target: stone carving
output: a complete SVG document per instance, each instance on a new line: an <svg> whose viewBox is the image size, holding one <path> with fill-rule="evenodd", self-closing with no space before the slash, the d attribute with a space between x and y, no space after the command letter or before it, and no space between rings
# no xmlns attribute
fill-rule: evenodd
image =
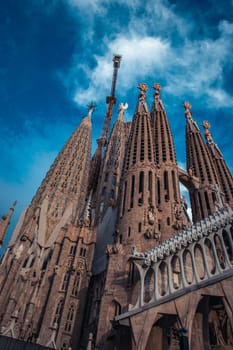
<svg viewBox="0 0 233 350"><path fill-rule="evenodd" d="M122 104L124 103L120 103L119 108L119 112L121 112L127 109L128 109L128 103Z"/></svg>
<svg viewBox="0 0 233 350"><path fill-rule="evenodd" d="M198 223L191 225L193 226L182 231L177 235L162 243L156 247L145 252L138 252L135 246L132 247L132 256L138 258L144 258L145 264L149 266L151 262L152 263L157 262L158 259L164 259L165 257L175 253L185 247L194 242L198 242L201 238L219 230L219 228L226 226L229 220L233 221L233 212L229 207L225 207ZM151 238L151 233L148 229L144 234L147 239Z"/></svg>
<svg viewBox="0 0 233 350"><path fill-rule="evenodd" d="M213 142L212 137L212 136L209 130L210 128L211 127L209 122L207 121L203 121L202 126L203 126L205 130L204 129L204 134L207 141L211 143Z"/></svg>
<svg viewBox="0 0 233 350"><path fill-rule="evenodd" d="M148 222L151 226L152 225L155 223L155 214L154 209L151 205L151 207L149 207L148 212Z"/></svg>
<svg viewBox="0 0 233 350"><path fill-rule="evenodd" d="M140 88L139 101L144 102L146 99L146 92L148 89L147 85L144 83L140 83L138 87L139 90Z"/></svg>
<svg viewBox="0 0 233 350"><path fill-rule="evenodd" d="M144 234L144 237L147 239L151 239L152 237L151 230L149 229L147 229Z"/></svg>

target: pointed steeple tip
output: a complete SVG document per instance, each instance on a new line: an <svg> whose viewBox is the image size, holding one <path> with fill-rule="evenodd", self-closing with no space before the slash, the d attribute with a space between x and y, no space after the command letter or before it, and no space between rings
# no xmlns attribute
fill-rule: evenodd
<svg viewBox="0 0 233 350"><path fill-rule="evenodd" d="M211 126L209 122L205 120L206 121L203 121L202 125L204 129L204 134L207 141L207 142L211 142L209 143L213 142L212 136L209 130Z"/></svg>
<svg viewBox="0 0 233 350"><path fill-rule="evenodd" d="M146 92L148 89L148 88L147 84L143 83L140 83L137 88L140 90L139 99L142 98L144 99L146 96Z"/></svg>
<svg viewBox="0 0 233 350"><path fill-rule="evenodd" d="M88 116L91 120L92 115L96 108L96 104L93 102L92 102L87 106L88 108Z"/></svg>

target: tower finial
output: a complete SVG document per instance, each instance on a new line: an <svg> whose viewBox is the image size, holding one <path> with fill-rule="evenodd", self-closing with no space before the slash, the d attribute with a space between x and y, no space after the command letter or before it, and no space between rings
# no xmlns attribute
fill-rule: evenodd
<svg viewBox="0 0 233 350"><path fill-rule="evenodd" d="M190 102L186 101L183 103L183 105L185 109L185 115L187 119L192 119L192 116L190 110L192 106L191 106Z"/></svg>
<svg viewBox="0 0 233 350"><path fill-rule="evenodd" d="M141 83L138 85L138 89L140 90L139 98L138 96L139 100L145 100L146 98L146 92L148 89L147 85L145 83Z"/></svg>
<svg viewBox="0 0 233 350"><path fill-rule="evenodd" d="M92 102L87 106L88 108L88 116L91 120L92 115L96 108L96 104L93 102Z"/></svg>
<svg viewBox="0 0 233 350"><path fill-rule="evenodd" d="M209 130L211 126L209 122L205 120L206 121L203 121L202 125L204 128L204 134L207 141L208 142L210 143L213 142L212 136L210 131Z"/></svg>
<svg viewBox="0 0 233 350"><path fill-rule="evenodd" d="M155 89L154 98L157 100L161 99L160 98L160 93L161 87L159 83L154 83L153 85L154 91Z"/></svg>
<svg viewBox="0 0 233 350"><path fill-rule="evenodd" d="M122 104L124 103L120 103L118 110L118 119L124 120L123 119L124 112L128 107L128 103Z"/></svg>

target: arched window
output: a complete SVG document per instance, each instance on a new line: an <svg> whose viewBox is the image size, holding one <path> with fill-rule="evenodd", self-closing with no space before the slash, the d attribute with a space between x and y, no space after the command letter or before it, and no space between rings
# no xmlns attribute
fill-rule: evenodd
<svg viewBox="0 0 233 350"><path fill-rule="evenodd" d="M65 325L65 331L67 332L71 332L72 328L72 323L74 319L74 313L75 311L74 304L71 304L68 311L66 324Z"/></svg>
<svg viewBox="0 0 233 350"><path fill-rule="evenodd" d="M62 345L61 350L68 350L68 344L65 340Z"/></svg>
<svg viewBox="0 0 233 350"><path fill-rule="evenodd" d="M74 256L76 251L76 247L77 246L73 245L70 247L70 251L69 254L73 256Z"/></svg>
<svg viewBox="0 0 233 350"><path fill-rule="evenodd" d="M62 285L61 289L62 291L66 291L68 286L69 278L69 272L67 271L64 276Z"/></svg>
<svg viewBox="0 0 233 350"><path fill-rule="evenodd" d="M56 308L55 315L53 320L53 324L58 326L60 321L61 315L62 314L63 304L64 300L62 298L58 303Z"/></svg>
<svg viewBox="0 0 233 350"><path fill-rule="evenodd" d="M72 293L72 297L73 296L77 297L78 296L79 288L80 278L80 274L78 271L75 277L73 286L72 291L71 295Z"/></svg>
<svg viewBox="0 0 233 350"><path fill-rule="evenodd" d="M24 261L23 266L21 267L26 268L29 258L28 256Z"/></svg>
<svg viewBox="0 0 233 350"><path fill-rule="evenodd" d="M68 311L67 317L67 321L73 321L74 315L74 304L71 304Z"/></svg>

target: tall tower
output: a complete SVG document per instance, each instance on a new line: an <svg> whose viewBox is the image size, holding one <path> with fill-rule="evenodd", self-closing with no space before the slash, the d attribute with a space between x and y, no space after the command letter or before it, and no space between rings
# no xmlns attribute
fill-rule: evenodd
<svg viewBox="0 0 233 350"><path fill-rule="evenodd" d="M184 198L181 198L179 186L178 173L174 143L168 119L160 95L161 86L157 83L153 86L155 91L154 96L154 100L151 115L152 128L153 132L154 152L154 161L156 165L156 172L153 187L157 190L154 197L157 213L156 226L162 241L169 238L183 228L188 225Z"/></svg>
<svg viewBox="0 0 233 350"><path fill-rule="evenodd" d="M57 157L43 181L14 234L9 247L2 261L0 285L0 319L1 333L12 337L35 342L60 349L70 345L71 338L76 342L81 328L82 310L85 300L91 269L94 249L95 235L87 220L80 220L80 216L84 207L87 190L90 167L91 137L91 117L94 107L90 105L88 116L83 119L80 125L74 132ZM75 317L77 310L81 311L79 317ZM74 331L76 336L71 337Z"/></svg>
<svg viewBox="0 0 233 350"><path fill-rule="evenodd" d="M91 282L89 293L89 299L87 305L86 321L85 323L82 341L81 345L85 345L90 332L96 336L99 315L101 297L104 293L106 282L106 273L109 257L113 252L117 253L122 244L116 243L117 235L116 227L120 194L120 186L126 145L130 128L130 123L124 123L124 112L128 105L120 104L117 119L112 130L107 147L96 193L96 203L94 224L96 228L96 241L95 254L92 271L93 275ZM110 305L106 304L107 309ZM106 326L109 328L109 324Z"/></svg>
<svg viewBox="0 0 233 350"><path fill-rule="evenodd" d="M233 181L232 176L228 167L221 152L216 143L215 143L209 130L210 129L210 125L208 121L203 121L204 133L206 140L206 144L210 154L211 159L215 167L219 182L220 188L215 187L216 195L218 199L216 197L216 204L221 205L222 201L227 204L233 207ZM221 198L222 194L224 197Z"/></svg>
<svg viewBox="0 0 233 350"><path fill-rule="evenodd" d="M140 92L136 109L133 119L127 148L122 180L122 193L119 214L118 228L119 236L119 242L125 244L132 244L132 242L139 247L149 246L148 240L153 244L158 238L154 230L155 218L155 210L154 179L156 171L154 160L153 135L152 136L151 119L146 100L146 94L147 88L146 84L142 83L138 87Z"/></svg>
<svg viewBox="0 0 233 350"><path fill-rule="evenodd" d="M190 197L193 217L193 221L196 222L206 217L210 214L217 210L216 203L216 197L214 188L217 184L218 187L218 177L210 154L210 150L206 146L204 142L199 129L190 112L191 106L189 102L185 102L184 104L186 120L186 149L187 167L189 174L199 178L199 188L190 190Z"/></svg>
<svg viewBox="0 0 233 350"><path fill-rule="evenodd" d="M155 98L151 115L148 109L146 98L147 84L141 83L138 88L140 92L136 109L132 123L125 156L125 163L121 183L121 191L115 243L107 249L109 258L104 291L101 302L97 335L97 346L104 349L104 340L106 336L111 337L111 320L122 310L126 311L135 301L138 277L129 260L132 248L141 251L151 248L174 235L177 230L188 224L183 211L183 205L180 195L178 183L178 171L172 138L166 115L159 94L159 85L156 84ZM130 334L122 334L122 342L120 346L127 349ZM155 149L159 157L157 163ZM163 152L165 146L165 156Z"/></svg>
<svg viewBox="0 0 233 350"><path fill-rule="evenodd" d="M9 224L10 226L10 221L16 205L16 201L15 201L9 211L7 215L2 216L1 220L0 221L0 249L2 245L3 245L4 241L7 231Z"/></svg>

